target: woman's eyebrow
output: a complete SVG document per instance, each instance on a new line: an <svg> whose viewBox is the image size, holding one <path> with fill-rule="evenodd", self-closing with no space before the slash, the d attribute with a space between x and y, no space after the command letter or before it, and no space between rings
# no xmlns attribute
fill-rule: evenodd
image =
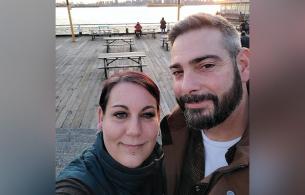
<svg viewBox="0 0 305 195"><path fill-rule="evenodd" d="M123 108L127 110L128 110L128 107L124 105L116 104L118 105L112 105L111 107L117 108L115 107Z"/></svg>
<svg viewBox="0 0 305 195"><path fill-rule="evenodd" d="M146 106L141 110L144 111L148 109L156 109L156 107L151 105L147 106Z"/></svg>

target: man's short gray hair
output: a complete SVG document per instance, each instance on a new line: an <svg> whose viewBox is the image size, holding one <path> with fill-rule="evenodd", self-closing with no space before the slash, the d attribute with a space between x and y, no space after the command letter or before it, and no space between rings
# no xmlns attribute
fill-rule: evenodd
<svg viewBox="0 0 305 195"><path fill-rule="evenodd" d="M190 16L179 22L172 28L169 34L169 40L171 43L173 45L176 38L181 35L192 30L197 30L203 28L207 28L218 29L223 35L224 45L225 49L229 52L230 56L234 62L236 60L235 59L241 48L240 37L237 31L231 23L229 22L224 18L220 16L216 16L204 13L199 13Z"/></svg>

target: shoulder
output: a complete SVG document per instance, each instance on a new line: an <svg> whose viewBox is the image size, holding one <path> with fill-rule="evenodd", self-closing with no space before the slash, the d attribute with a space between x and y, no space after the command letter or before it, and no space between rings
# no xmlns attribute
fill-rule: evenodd
<svg viewBox="0 0 305 195"><path fill-rule="evenodd" d="M174 130L178 128L185 127L186 125L184 116L183 112L178 105L173 110L169 115L167 115L162 119L161 124L163 123L167 123L169 128L174 131Z"/></svg>
<svg viewBox="0 0 305 195"><path fill-rule="evenodd" d="M167 145L172 144L172 139L176 137L173 135L183 135L179 132L187 130L186 129L186 125L184 115L182 110L177 106L176 106L170 114L165 116L161 121L160 126L162 134L162 145Z"/></svg>
<svg viewBox="0 0 305 195"><path fill-rule="evenodd" d="M90 189L90 188L80 181L76 179L63 179L65 180L61 180L57 182L56 183L56 194L58 195L62 194L69 195L93 195L93 193Z"/></svg>

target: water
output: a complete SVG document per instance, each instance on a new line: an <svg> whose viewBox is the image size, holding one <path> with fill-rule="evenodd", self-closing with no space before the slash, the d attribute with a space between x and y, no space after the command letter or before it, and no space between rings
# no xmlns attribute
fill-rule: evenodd
<svg viewBox="0 0 305 195"><path fill-rule="evenodd" d="M71 12L73 24L113 24L134 23L138 22L143 23L157 23L158 25L163 16L167 22L177 22L177 7L95 7L93 8L72 8ZM214 14L221 9L219 5L198 5L196 6L185 6L181 7L180 12L180 20L190 15L195 13L202 12ZM67 8L65 7L56 8L56 25L67 25L69 24Z"/></svg>

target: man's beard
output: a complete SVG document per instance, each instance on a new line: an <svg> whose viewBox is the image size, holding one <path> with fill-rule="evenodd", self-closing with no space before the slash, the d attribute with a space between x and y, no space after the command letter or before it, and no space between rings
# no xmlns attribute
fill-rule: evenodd
<svg viewBox="0 0 305 195"><path fill-rule="evenodd" d="M176 99L180 107L184 112L184 114L188 127L196 129L209 129L216 126L226 120L239 104L241 100L243 91L242 86L241 80L238 69L235 64L234 71L234 81L232 86L222 97L220 102L218 97L210 93L206 94L194 95L185 95L180 97ZM206 109L202 108L195 109L191 109L185 108L185 103L198 103L205 100L212 100L214 107L214 112L206 112Z"/></svg>

